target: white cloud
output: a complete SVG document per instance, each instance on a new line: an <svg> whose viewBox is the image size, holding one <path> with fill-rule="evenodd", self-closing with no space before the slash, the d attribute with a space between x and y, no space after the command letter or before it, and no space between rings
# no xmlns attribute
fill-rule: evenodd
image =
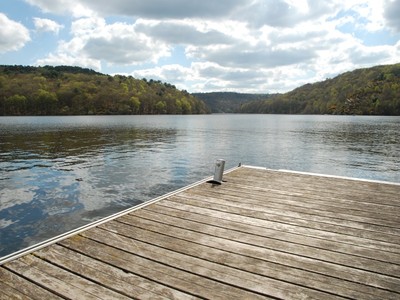
<svg viewBox="0 0 400 300"><path fill-rule="evenodd" d="M292 27L298 26L300 23L305 22L311 19L316 20L324 19L328 16L337 14L339 6L332 1L326 1L310 0L306 1L282 0L254 0L256 1L247 2L249 5L243 5L233 16L234 19L244 22L255 28L260 28L264 26L269 26L281 28Z"/></svg>
<svg viewBox="0 0 400 300"><path fill-rule="evenodd" d="M25 44L31 40L30 38L29 31L26 27L21 24L10 19L4 14L0 12L0 53L4 53L6 52L19 50L25 46Z"/></svg>
<svg viewBox="0 0 400 300"><path fill-rule="evenodd" d="M25 0L31 4L40 7L44 12L70 15L74 17L68 39L59 42L57 50L37 62L41 64L72 64L93 68L100 71L107 69L118 70L117 66L124 66L124 74L130 65L134 77L146 77L166 81L188 90L214 89L267 92L286 91L305 83L324 79L352 69L380 64L398 62L399 50L393 37L400 32L399 12L400 0L350 0L346 1L336 0L329 1L311 0L202 0L147 0L79 0L73 1ZM370 46L361 38L374 35L393 35L380 46ZM55 31L60 30L47 24L40 28ZM172 57L178 51L181 57Z"/></svg>
<svg viewBox="0 0 400 300"><path fill-rule="evenodd" d="M99 13L111 15L115 14L120 15L126 15L145 18L156 19L172 19L195 18L207 18L207 19L227 16L233 11L237 9L241 4L246 3L246 0L218 0L220 1L206 0L201 1L195 0L171 0L167 1L163 0L116 0L112 1L106 0L81 0L82 3Z"/></svg>
<svg viewBox="0 0 400 300"><path fill-rule="evenodd" d="M354 21L355 26L359 29L365 30L371 32L375 32L381 30L384 26L384 19L383 15L384 7L382 1L366 0L368 1L362 0L353 0L349 2L352 5L349 7L349 11L352 11L355 16Z"/></svg>
<svg viewBox="0 0 400 300"><path fill-rule="evenodd" d="M240 8L241 4L246 3L246 0L221 0L217 1L209 0L200 1L196 0L149 0L145 1L139 0L77 0L73 1L67 0L25 0L30 4L38 7L47 13L68 14L72 13L74 17L86 17L102 15L118 15L138 17L154 19L171 19L194 18L214 18L223 17Z"/></svg>
<svg viewBox="0 0 400 300"><path fill-rule="evenodd" d="M334 24L322 24L315 26L311 23L303 25L304 32L296 28L277 29L272 27L264 27L260 33L259 44L251 43L252 38L246 37L247 41L233 45L212 45L208 46L192 45L186 48L187 56L197 60L190 67L174 66L170 65L136 71L132 75L139 78L144 77L157 79L168 82L172 82L181 88L199 92L220 90L231 91L271 93L288 91L306 83L318 81L333 77L341 73L360 67L367 67L372 65L398 62L399 50L391 46L383 46L367 47L358 39L349 34L334 30Z"/></svg>
<svg viewBox="0 0 400 300"><path fill-rule="evenodd" d="M65 27L52 20L40 18L34 18L34 25L36 30L40 32L52 32L56 34L58 34L61 29Z"/></svg>
<svg viewBox="0 0 400 300"><path fill-rule="evenodd" d="M214 90L231 91L239 90L247 92L254 92L262 90L262 89L267 90L268 77L272 75L271 70L250 68L239 68L221 67L220 65L212 63L196 63L192 65L192 72L197 75L196 83L193 87L198 91L203 91L205 90L210 91Z"/></svg>
<svg viewBox="0 0 400 300"><path fill-rule="evenodd" d="M131 75L138 78L146 77L167 82L173 82L179 88L184 89L188 89L193 92L222 91L237 91L254 93L261 92L265 93L281 91L284 88L289 89L295 87L299 82L303 85L304 81L299 81L300 75L304 75L304 70L285 67L270 69L256 69L252 68L244 69L227 67L223 67L217 64L207 62L203 63L192 63L190 67L185 67L178 65L169 65L148 69L134 71Z"/></svg>
<svg viewBox="0 0 400 300"><path fill-rule="evenodd" d="M101 28L97 28L92 32L87 35L83 51L90 57L95 59L107 61L108 63L121 65L138 64L148 62L152 62L156 63L160 57L169 56L170 52L169 46L164 43L155 40L143 34L136 31L134 25L122 23L115 23L110 25L106 25Z"/></svg>
<svg viewBox="0 0 400 300"><path fill-rule="evenodd" d="M179 85L183 85L194 78L190 68L187 68L177 64L170 65L166 65L161 67L157 67L149 69L136 70L129 75L139 78L150 78L167 82L173 82L169 79L174 78L174 82Z"/></svg>
<svg viewBox="0 0 400 300"><path fill-rule="evenodd" d="M400 33L400 0L385 0L384 3L385 1L384 15L387 23L392 29L398 33Z"/></svg>
<svg viewBox="0 0 400 300"><path fill-rule="evenodd" d="M135 27L136 31L146 34L154 39L163 41L170 44L181 45L199 45L222 44L231 44L236 41L233 37L222 32L217 28L210 28L210 26L205 26L200 22L173 20L175 21L152 21L140 20Z"/></svg>
<svg viewBox="0 0 400 300"><path fill-rule="evenodd" d="M122 23L106 24L105 20L101 18L82 18L73 22L71 28L71 35L74 37L69 41L64 41L60 42L56 53L48 55L45 59L38 60L37 64L60 64L71 63L100 70L102 62L109 64L122 65L132 65L150 62L156 63L160 57L171 55L169 46L164 43L159 42L141 33L136 32L134 25Z"/></svg>
<svg viewBox="0 0 400 300"><path fill-rule="evenodd" d="M86 18L81 18L74 21L71 25L71 34L76 37L82 37L89 36L94 33L101 32L106 25L106 21L102 18L94 17L88 17Z"/></svg>
<svg viewBox="0 0 400 300"><path fill-rule="evenodd" d="M212 62L228 67L247 68L251 67L256 68L270 68L287 65L298 64L304 62L309 61L315 57L315 52L311 47L311 49L296 47L289 48L271 47L260 43L259 45L253 46L246 44L239 44L227 47L216 47L194 48L189 52L189 55L194 58Z"/></svg>
<svg viewBox="0 0 400 300"><path fill-rule="evenodd" d="M68 54L64 50L60 50L54 54L52 53L46 57L42 59L37 60L36 63L38 65L62 65L79 66L88 68L93 69L99 71L101 70L101 65L99 61L85 57ZM63 49L63 47L60 48Z"/></svg>
<svg viewBox="0 0 400 300"><path fill-rule="evenodd" d="M83 18L85 19L80 19L72 23L71 30L72 39L68 41L60 40L56 51L47 55L47 57L37 60L35 64L42 65L67 65L80 66L94 69L100 72L101 68L101 63L100 61L89 56L84 53L83 49L87 41L88 37L97 28L104 26L105 24L104 19L94 18Z"/></svg>
<svg viewBox="0 0 400 300"><path fill-rule="evenodd" d="M96 14L93 10L86 6L83 0L77 0L73 1L69 0L56 0L58 1L50 0L24 0L32 5L40 8L43 12L48 13L53 13L61 15L66 15L72 14L76 18L93 16Z"/></svg>

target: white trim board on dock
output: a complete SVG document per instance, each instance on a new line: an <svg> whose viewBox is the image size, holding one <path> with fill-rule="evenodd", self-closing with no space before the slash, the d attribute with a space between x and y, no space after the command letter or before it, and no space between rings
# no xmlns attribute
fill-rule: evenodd
<svg viewBox="0 0 400 300"><path fill-rule="evenodd" d="M170 299L208 298L220 299L400 299L400 185L254 168L240 167L224 175L223 185L214 185L204 182L160 198L138 209L128 211L56 240L50 245L41 245L40 249L16 258L11 257L0 268L0 299L16 298L49 299L55 298L76 299Z"/></svg>

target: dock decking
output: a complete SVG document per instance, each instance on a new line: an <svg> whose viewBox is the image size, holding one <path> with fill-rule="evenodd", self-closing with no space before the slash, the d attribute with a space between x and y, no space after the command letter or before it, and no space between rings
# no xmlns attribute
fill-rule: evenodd
<svg viewBox="0 0 400 300"><path fill-rule="evenodd" d="M245 167L240 167L224 175L225 182L221 185L202 183L168 196L142 207L30 253L6 262L0 268L0 299L130 299L189 299L196 298L231 299L400 299L400 185Z"/></svg>

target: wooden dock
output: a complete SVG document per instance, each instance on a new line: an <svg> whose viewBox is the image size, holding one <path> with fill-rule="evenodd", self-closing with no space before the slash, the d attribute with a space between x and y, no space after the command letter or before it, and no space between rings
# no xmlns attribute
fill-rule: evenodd
<svg viewBox="0 0 400 300"><path fill-rule="evenodd" d="M49 242L27 254L19 253L18 257L9 257L0 267L0 299L190 299L195 298L230 299L400 299L400 184L393 184L246 167L240 167L224 175L225 182L220 186L204 182L161 198L148 204L95 224L88 229L72 233Z"/></svg>

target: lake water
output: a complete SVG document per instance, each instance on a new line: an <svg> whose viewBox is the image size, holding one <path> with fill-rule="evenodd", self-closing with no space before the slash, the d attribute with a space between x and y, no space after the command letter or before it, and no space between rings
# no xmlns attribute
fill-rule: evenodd
<svg viewBox="0 0 400 300"><path fill-rule="evenodd" d="M85 224L207 177L213 175L215 159L226 159L226 169L236 166L240 163L276 169L286 169L361 178L400 182L400 117L257 115L198 115L192 116L85 116L63 117L0 117L0 257Z"/></svg>

